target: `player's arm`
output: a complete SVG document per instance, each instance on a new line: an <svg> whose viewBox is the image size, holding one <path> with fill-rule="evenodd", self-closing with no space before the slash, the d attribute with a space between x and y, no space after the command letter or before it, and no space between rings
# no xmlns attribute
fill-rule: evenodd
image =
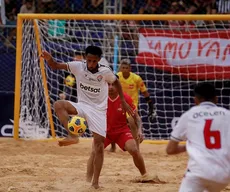
<svg viewBox="0 0 230 192"><path fill-rule="evenodd" d="M61 69L68 70L68 67L66 63L60 63L55 61L51 55L51 54L46 51L43 51L41 57L45 59L47 62L50 68L54 70Z"/></svg>
<svg viewBox="0 0 230 192"><path fill-rule="evenodd" d="M139 138L137 138L140 142L140 144L143 140L142 129L142 122L141 118L138 113L136 109L134 115L135 116L133 116L135 124L137 125L137 130L138 128L137 132L138 134L137 137ZM133 117L128 117L131 118Z"/></svg>
<svg viewBox="0 0 230 192"><path fill-rule="evenodd" d="M154 118L156 115L155 107L151 98L150 99L150 95L146 87L144 82L140 76L138 76L137 81L138 88L139 88L146 101L148 105L148 109L149 111L148 115L150 118Z"/></svg>
<svg viewBox="0 0 230 192"><path fill-rule="evenodd" d="M114 81L114 85L116 88L120 97L122 105L123 110L129 114L131 116L135 115L134 114L133 110L130 106L126 101L124 97L124 96L120 82L116 77L116 80Z"/></svg>
<svg viewBox="0 0 230 192"><path fill-rule="evenodd" d="M186 140L186 131L188 119L187 118L187 112L180 117L180 118L177 124L173 129L172 134L171 132L171 137L166 149L166 153L170 155L177 154L181 153L186 151L186 145L184 144L180 144L180 142Z"/></svg>

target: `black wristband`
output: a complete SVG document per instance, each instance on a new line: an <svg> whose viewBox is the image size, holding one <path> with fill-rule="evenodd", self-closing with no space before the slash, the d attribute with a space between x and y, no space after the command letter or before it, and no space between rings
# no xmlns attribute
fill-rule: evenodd
<svg viewBox="0 0 230 192"><path fill-rule="evenodd" d="M149 104L149 102L153 102L152 101L150 97L146 97L145 99L147 103L148 102Z"/></svg>

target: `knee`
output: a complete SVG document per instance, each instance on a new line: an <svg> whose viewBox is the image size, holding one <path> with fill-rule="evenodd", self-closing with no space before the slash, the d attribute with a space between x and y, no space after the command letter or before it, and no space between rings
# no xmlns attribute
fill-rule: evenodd
<svg viewBox="0 0 230 192"><path fill-rule="evenodd" d="M97 142L96 144L95 142L94 148L95 146L94 150L94 153L97 154L103 154L104 150L104 142Z"/></svg>
<svg viewBox="0 0 230 192"><path fill-rule="evenodd" d="M127 151L134 157L134 158L138 156L139 156L140 153L137 147L136 146L131 148Z"/></svg>
<svg viewBox="0 0 230 192"><path fill-rule="evenodd" d="M55 112L62 110L63 110L64 106L62 101L60 100L56 101L54 104L54 108Z"/></svg>

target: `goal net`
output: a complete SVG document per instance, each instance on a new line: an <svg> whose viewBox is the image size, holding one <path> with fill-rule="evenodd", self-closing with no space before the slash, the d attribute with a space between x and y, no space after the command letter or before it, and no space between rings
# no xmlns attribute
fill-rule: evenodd
<svg viewBox="0 0 230 192"><path fill-rule="evenodd" d="M143 131L145 138L163 140L168 139L174 125L182 113L194 105L193 98L193 89L195 84L200 81L208 81L216 85L220 95L219 104L224 107L229 108L230 50L230 41L229 22L224 20L230 19L227 15L217 21L212 21L207 17L203 16L195 22L188 16L157 16L158 20L148 20L154 17L140 15L112 16L107 20L109 15L94 15L85 17L77 15L68 16L42 15L19 15L19 20L22 22L18 29L16 86L15 109L15 125L19 124L19 129L15 126L15 134L19 133L19 137L35 139L66 136L66 132L58 120L53 109L53 103L59 99L65 99L77 101L76 85L68 76L69 72L52 70L44 62L44 71L42 60L40 59L41 49L50 52L56 61L71 61L79 58L79 53L83 53L85 48L89 45L96 45L101 47L103 51L103 57L115 71L119 70L119 60L127 58L131 60L132 71L142 77L155 104L157 116L152 120L148 120L148 106L140 93L139 112L143 122ZM89 130L83 136L90 137ZM212 19L216 20L213 15Z"/></svg>

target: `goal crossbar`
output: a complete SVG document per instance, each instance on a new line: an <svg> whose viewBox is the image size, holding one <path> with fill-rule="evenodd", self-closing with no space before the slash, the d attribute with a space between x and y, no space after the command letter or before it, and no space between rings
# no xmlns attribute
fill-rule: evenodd
<svg viewBox="0 0 230 192"><path fill-rule="evenodd" d="M226 14L227 15L215 14L210 15L204 14L199 14L201 15L196 14L192 15L184 14L163 14L151 15L142 14L144 15L138 14L18 14L18 19L57 19L59 20L64 19L85 20L183 20L187 21L196 20L205 20L207 21L214 20L212 21L221 20L223 21L230 20L230 15Z"/></svg>

